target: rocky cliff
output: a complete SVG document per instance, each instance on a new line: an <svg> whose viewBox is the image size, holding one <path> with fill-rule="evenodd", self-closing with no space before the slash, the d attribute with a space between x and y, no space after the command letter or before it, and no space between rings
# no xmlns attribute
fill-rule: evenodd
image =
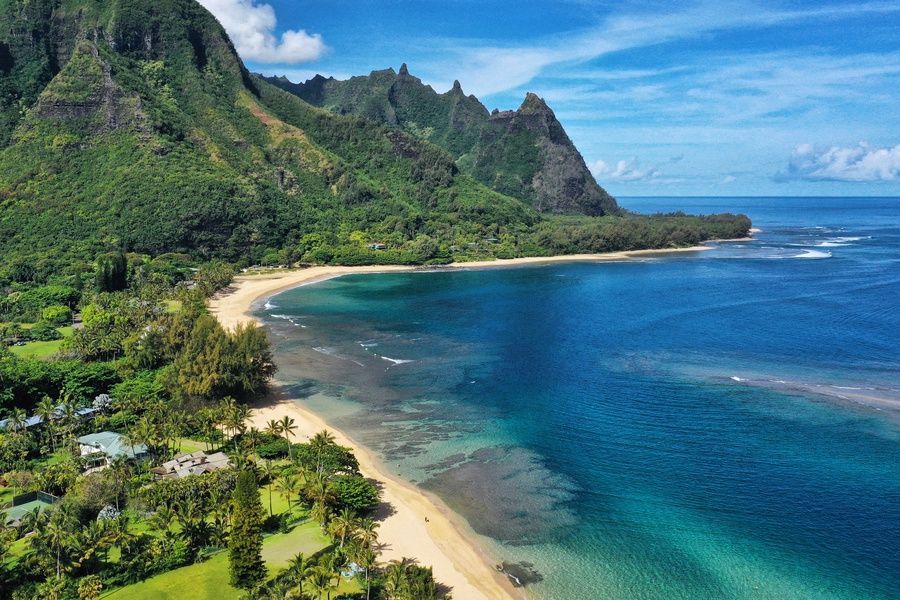
<svg viewBox="0 0 900 600"><path fill-rule="evenodd" d="M341 81L319 75L303 83L295 84L283 77L267 79L271 83L314 105L336 113L357 115L382 123L438 145L452 155L461 169L492 189L517 198L543 213L580 213L595 216L620 212L616 202L594 179L582 158L551 109L536 94L528 94L519 110L490 112L474 95L465 95L458 80L448 92L441 94L411 75L405 63L398 72L388 69Z"/></svg>

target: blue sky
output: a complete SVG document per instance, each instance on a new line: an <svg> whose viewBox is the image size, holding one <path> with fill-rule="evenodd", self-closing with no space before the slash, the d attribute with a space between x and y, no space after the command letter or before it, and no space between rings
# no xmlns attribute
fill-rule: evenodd
<svg viewBox="0 0 900 600"><path fill-rule="evenodd" d="M467 94L474 94L489 108L516 109L530 90L545 99L559 118L599 182L615 196L659 195L900 195L900 0L884 2L614 2L586 0L343 0L308 2L281 0L200 0L223 24L250 70L302 82L317 73L341 79L407 63L411 73L443 93L458 79Z"/></svg>

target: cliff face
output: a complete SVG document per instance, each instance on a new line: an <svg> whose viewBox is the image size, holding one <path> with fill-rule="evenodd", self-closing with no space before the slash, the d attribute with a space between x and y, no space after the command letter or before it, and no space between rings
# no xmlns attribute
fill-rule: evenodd
<svg viewBox="0 0 900 600"><path fill-rule="evenodd" d="M388 69L341 81L318 75L304 83L294 84L281 77L267 80L313 105L337 113L358 115L387 125L440 146L452 155L461 169L482 183L504 194L512 196L543 213L580 213L595 216L620 212L615 200L597 184L580 155L551 109L536 95L529 93L518 110L489 113L485 106L474 96L464 94L458 80L445 94L439 94L410 74L404 63L399 72Z"/></svg>

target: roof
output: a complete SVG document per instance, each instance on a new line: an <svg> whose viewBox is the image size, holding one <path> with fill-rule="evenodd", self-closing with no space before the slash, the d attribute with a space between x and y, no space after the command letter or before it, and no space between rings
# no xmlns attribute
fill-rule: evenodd
<svg viewBox="0 0 900 600"><path fill-rule="evenodd" d="M220 452L208 455L201 449L192 453L179 455L157 467L151 468L152 472L164 478L170 478L179 479L189 475L206 473L214 470L226 468L230 466L229 458L224 453Z"/></svg>
<svg viewBox="0 0 900 600"><path fill-rule="evenodd" d="M82 455L97 452L104 452L111 458L116 458L124 456L130 458L134 458L148 453L148 448L143 444L131 444L126 442L122 435L114 432L106 431L78 437L77 440L83 447L89 447L95 449L91 452L85 453L83 449Z"/></svg>
<svg viewBox="0 0 900 600"><path fill-rule="evenodd" d="M92 417L99 411L92 407L82 407L75 410L75 415L79 417ZM24 419L25 428L29 428L41 424L43 421L42 416L34 415ZM55 418L61 417L65 406L61 405L55 408ZM10 419L0 420L0 428L5 429Z"/></svg>

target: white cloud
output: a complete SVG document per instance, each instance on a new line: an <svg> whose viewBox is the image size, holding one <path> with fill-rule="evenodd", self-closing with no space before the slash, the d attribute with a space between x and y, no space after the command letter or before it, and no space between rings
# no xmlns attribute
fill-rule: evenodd
<svg viewBox="0 0 900 600"><path fill-rule="evenodd" d="M890 148L874 148L864 142L860 142L857 146L848 148L834 147L827 149L817 148L810 144L798 145L793 152L786 173L779 173L773 178L777 181L801 180L812 181L836 181L859 182L894 181L900 179L900 145Z"/></svg>
<svg viewBox="0 0 900 600"><path fill-rule="evenodd" d="M647 167L642 167L636 157L632 157L631 159L618 161L614 166L602 160L599 160L590 165L590 169L594 176L605 182L626 182L656 180L661 174L658 170L656 165L651 165Z"/></svg>
<svg viewBox="0 0 900 600"><path fill-rule="evenodd" d="M748 0L701 0L680 11L623 13L611 15L601 22L578 31L542 39L530 39L521 44L498 46L490 41L453 39L433 40L432 47L436 52L430 71L440 79L452 80L461 72L466 73L466 84L479 97L519 88L551 70L569 68L618 51L655 46L677 40L687 40L725 31L769 27L774 25L866 14L894 15L900 11L900 3L873 2L849 7L834 7L793 10L766 9ZM647 77L650 71L626 70L616 74L625 78Z"/></svg>
<svg viewBox="0 0 900 600"><path fill-rule="evenodd" d="M327 49L319 34L309 34L303 30L289 30L281 34L280 40L274 34L277 24L274 8L268 4L257 4L255 0L199 0L221 23L233 41L242 59L262 63L294 64L316 60L321 57Z"/></svg>

